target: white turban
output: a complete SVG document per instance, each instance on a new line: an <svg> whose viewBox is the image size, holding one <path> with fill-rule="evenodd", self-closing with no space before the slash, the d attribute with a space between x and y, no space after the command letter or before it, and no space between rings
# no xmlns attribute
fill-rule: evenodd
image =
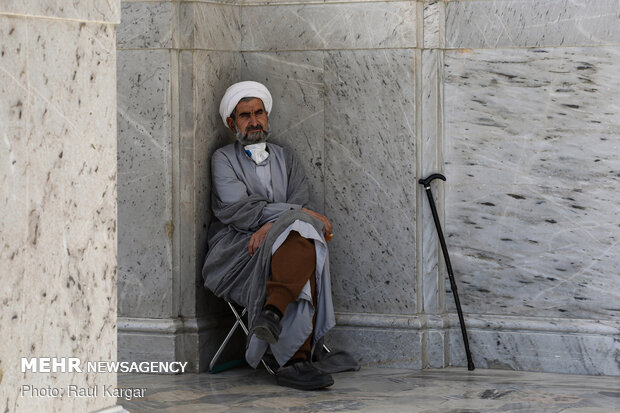
<svg viewBox="0 0 620 413"><path fill-rule="evenodd" d="M231 85L226 91L220 103L219 112L225 125L228 126L226 120L233 111L241 99L248 97L252 97L261 99L267 112L271 114L272 104L272 96L266 87L260 83L252 81L243 81Z"/></svg>

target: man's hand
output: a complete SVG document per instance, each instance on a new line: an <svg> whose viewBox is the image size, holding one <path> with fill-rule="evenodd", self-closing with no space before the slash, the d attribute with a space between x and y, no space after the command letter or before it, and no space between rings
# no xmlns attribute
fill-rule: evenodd
<svg viewBox="0 0 620 413"><path fill-rule="evenodd" d="M326 240L332 233L333 229L332 223L331 225L330 221L327 218L327 217L319 213L313 211L306 208L302 208L302 211L306 213L323 222L324 223L323 234Z"/></svg>
<svg viewBox="0 0 620 413"><path fill-rule="evenodd" d="M253 234L248 245L248 249L250 256L253 256L256 251L257 251L264 241L267 234L273 223L270 222L265 224L257 231Z"/></svg>

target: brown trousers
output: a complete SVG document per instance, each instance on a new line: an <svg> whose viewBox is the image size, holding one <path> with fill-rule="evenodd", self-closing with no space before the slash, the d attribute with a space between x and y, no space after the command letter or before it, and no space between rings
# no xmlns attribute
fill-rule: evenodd
<svg viewBox="0 0 620 413"><path fill-rule="evenodd" d="M291 231L288 237L272 256L271 265L272 274L266 284L267 300L265 305L273 305L284 315L288 305L296 300L306 283L310 281L313 303L316 309L316 279L315 275L316 259L314 242L302 237L297 231ZM312 333L306 340L291 359L309 359L311 349ZM316 311L312 321L314 325L316 317Z"/></svg>

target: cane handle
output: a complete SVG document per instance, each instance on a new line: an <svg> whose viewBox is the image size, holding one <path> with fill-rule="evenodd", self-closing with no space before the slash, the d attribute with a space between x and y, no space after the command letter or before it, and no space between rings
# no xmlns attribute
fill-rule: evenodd
<svg viewBox="0 0 620 413"><path fill-rule="evenodd" d="M435 179L440 179L444 181L446 181L446 177L443 175L438 173L434 173L429 176L425 179L419 179L419 183L423 185L426 189L430 187L430 183Z"/></svg>

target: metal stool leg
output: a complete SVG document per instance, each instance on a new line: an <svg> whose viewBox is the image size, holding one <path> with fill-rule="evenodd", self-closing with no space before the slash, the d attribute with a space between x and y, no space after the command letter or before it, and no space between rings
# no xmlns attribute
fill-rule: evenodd
<svg viewBox="0 0 620 413"><path fill-rule="evenodd" d="M232 337L238 326L241 326L247 336L248 332L241 318L248 310L244 309L240 316L232 304L228 303L233 312L235 316L236 320L234 324L221 345L212 359L209 366L209 371L212 372L216 362L219 358L221 354Z"/></svg>
<svg viewBox="0 0 620 413"><path fill-rule="evenodd" d="M212 372L216 362L219 358L221 354L232 337L238 326L240 326L244 332L247 337L249 332L242 318L247 312L247 308L244 308L240 315L234 306L234 305L229 302L227 302L236 319L234 324L221 345L212 359L209 366L209 371ZM275 375L275 373L271 367L263 360L261 358L261 361L265 368L271 375Z"/></svg>
<svg viewBox="0 0 620 413"><path fill-rule="evenodd" d="M228 302L227 303L234 315L236 320L223 342L212 359L209 366L209 371L212 372L215 365L221 354L232 337L238 326L240 326L244 332L247 337L249 332L242 318L247 313L247 309L245 307L240 315L239 313L232 303ZM271 376L276 374L272 368L261 358L261 362L269 374L270 372ZM329 354L330 350L324 343L322 346L324 350Z"/></svg>
<svg viewBox="0 0 620 413"><path fill-rule="evenodd" d="M243 330L247 337L249 334L249 332L242 319L242 317L246 314L247 310L248 309L244 309L240 316L232 304L228 303L235 316L237 320L237 323L241 326ZM270 374L275 375L275 373L264 360L260 359L265 368Z"/></svg>
<svg viewBox="0 0 620 413"><path fill-rule="evenodd" d="M261 358L261 362L269 374L273 375L277 375L276 374L270 366L262 359Z"/></svg>
<svg viewBox="0 0 620 413"><path fill-rule="evenodd" d="M239 324L242 328L246 335L247 337L248 333L249 335L248 330L243 321L242 318L247 312L247 308L244 308L240 315L238 313L234 306L229 302L228 304L235 316L236 320L236 324Z"/></svg>

